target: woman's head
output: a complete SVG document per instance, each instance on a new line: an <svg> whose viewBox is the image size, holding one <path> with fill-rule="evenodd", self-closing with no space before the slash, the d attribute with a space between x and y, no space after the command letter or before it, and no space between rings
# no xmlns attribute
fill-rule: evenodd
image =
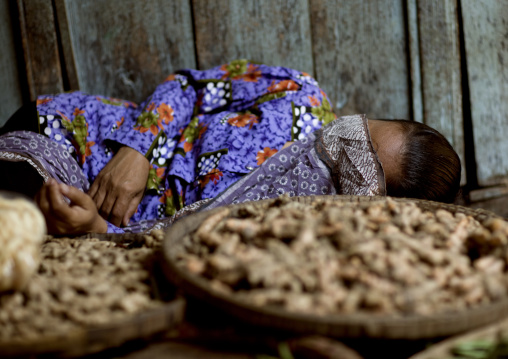
<svg viewBox="0 0 508 359"><path fill-rule="evenodd" d="M418 122L402 120L369 120L368 124L372 142L385 172L387 195L397 197L405 197L425 199L446 202L453 202L460 186L461 165L458 156L444 136L430 127Z"/></svg>

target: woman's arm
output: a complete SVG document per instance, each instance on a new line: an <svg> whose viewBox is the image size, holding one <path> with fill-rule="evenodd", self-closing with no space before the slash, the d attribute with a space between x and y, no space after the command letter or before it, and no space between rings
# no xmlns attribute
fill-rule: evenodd
<svg viewBox="0 0 508 359"><path fill-rule="evenodd" d="M128 225L129 220L135 212L143 196L146 187L150 166L149 161L139 152L127 146L120 148L113 158L101 171L93 183L88 193L93 200L101 216L114 225L118 227Z"/></svg>
<svg viewBox="0 0 508 359"><path fill-rule="evenodd" d="M180 81L174 79L166 81L157 87L153 94L135 111L133 117L125 118L120 127L108 137L108 141L115 143L121 147L113 158L101 171L90 188L89 194L93 199L102 217L116 226L126 226L129 220L135 212L143 196L147 183L154 148L164 139L173 137L178 130L185 127L190 121L196 97L194 89L190 86L183 85Z"/></svg>

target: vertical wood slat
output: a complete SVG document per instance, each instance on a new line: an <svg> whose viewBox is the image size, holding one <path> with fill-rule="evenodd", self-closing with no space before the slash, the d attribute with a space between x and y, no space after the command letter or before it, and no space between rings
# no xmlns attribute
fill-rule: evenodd
<svg viewBox="0 0 508 359"><path fill-rule="evenodd" d="M335 111L339 116L357 113L365 113L372 118L409 118L409 95L405 29L404 24L404 10L401 1L383 0L359 0L355 1L341 0L310 0L314 60L316 69L316 77L331 99Z"/></svg>
<svg viewBox="0 0 508 359"><path fill-rule="evenodd" d="M417 0L408 0L407 5L408 44L408 53L410 60L409 68L410 66L411 93L412 95L412 120L423 123L423 106L421 73L420 50L418 20L418 15Z"/></svg>
<svg viewBox="0 0 508 359"><path fill-rule="evenodd" d="M286 66L313 74L312 47L311 40L308 4L306 0L269 0L247 1L225 0L214 1L202 0L194 0L193 5L196 36L196 45L199 68L204 69L219 65L238 58L243 58L264 63L268 65Z"/></svg>
<svg viewBox="0 0 508 359"><path fill-rule="evenodd" d="M508 184L508 50L508 2L504 1L468 0L462 0L462 10L471 107L471 111L477 168L477 175L479 184L485 186L503 183Z"/></svg>
<svg viewBox="0 0 508 359"><path fill-rule="evenodd" d="M74 58L74 50L72 40L71 38L69 18L67 13L66 4L66 0L53 0L55 5L56 13L56 25L58 28L62 45L65 73L68 84L68 90L79 90L80 86L76 66L76 62Z"/></svg>
<svg viewBox="0 0 508 359"><path fill-rule="evenodd" d="M25 57L26 69L27 76L30 95L31 100L35 100L38 95L42 94L59 92L63 92L63 82L59 56L57 36L55 28L52 0L18 0L17 2L20 15L20 21L22 40Z"/></svg>
<svg viewBox="0 0 508 359"><path fill-rule="evenodd" d="M464 143L461 70L458 25L457 0L416 0L417 15L420 71L421 71L421 84L423 111L423 122L436 129L448 139L460 157L463 167L461 182L465 184L466 177L464 151ZM414 108L419 105L415 101ZM417 96L413 99L418 101Z"/></svg>
<svg viewBox="0 0 508 359"><path fill-rule="evenodd" d="M17 62L13 32L13 22L10 16L10 9L8 1L0 1L0 42L2 45L2 49L0 53L0 83L2 84L0 87L0 127L4 124L7 119L22 105L23 99L22 89L19 82L18 71L24 71Z"/></svg>
<svg viewBox="0 0 508 359"><path fill-rule="evenodd" d="M193 40L192 18L189 1L137 0L110 1L92 0L57 0L58 19L63 39L62 44L71 87L91 93L123 98L138 102L144 99L167 75L181 68L196 67Z"/></svg>

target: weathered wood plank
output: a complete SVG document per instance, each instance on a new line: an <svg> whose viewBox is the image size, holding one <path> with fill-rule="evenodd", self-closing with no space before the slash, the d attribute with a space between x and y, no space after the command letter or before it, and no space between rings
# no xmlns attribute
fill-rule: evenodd
<svg viewBox="0 0 508 359"><path fill-rule="evenodd" d="M66 66L69 70L69 82L71 86L86 92L122 98L138 102L142 100L168 75L172 72L185 67L196 67L193 40L192 19L189 1L137 0L112 1L90 0L57 0L58 21L61 25Z"/></svg>
<svg viewBox="0 0 508 359"><path fill-rule="evenodd" d="M508 67L506 63L508 59L508 2L504 1L476 0L462 0L462 11L471 106L478 179L479 184L485 186L508 181Z"/></svg>
<svg viewBox="0 0 508 359"><path fill-rule="evenodd" d="M418 13L417 0L407 0L407 11L408 43L408 53L410 61L409 65L410 71L411 90L412 98L412 120L419 122L423 122L423 105L421 75L420 50L418 20Z"/></svg>
<svg viewBox="0 0 508 359"><path fill-rule="evenodd" d="M54 19L52 0L17 0L20 17L20 25L26 66L26 70L31 100L35 100L36 96L41 94L63 92L63 86L62 73L60 63L57 38Z"/></svg>
<svg viewBox="0 0 508 359"><path fill-rule="evenodd" d="M16 56L14 39L13 22L10 15L11 8L8 1L0 1L0 44L2 44L2 50L0 53L0 82L3 86L0 86L0 128L4 123L21 105L23 100L22 90L19 81L19 71L24 71L24 69L19 67Z"/></svg>
<svg viewBox="0 0 508 359"><path fill-rule="evenodd" d="M245 58L271 65L290 67L313 74L313 67L308 4L306 0L269 0L247 1L225 0L214 1L202 0L193 0L193 5L196 36L196 45L199 68L203 69L219 65L238 58Z"/></svg>
<svg viewBox="0 0 508 359"><path fill-rule="evenodd" d="M313 47L316 77L331 99L336 113L342 115L357 113L365 113L372 118L409 118L409 86L406 47L406 38L404 20L404 10L401 1L383 0L364 0L360 1L336 0L310 0Z"/></svg>
<svg viewBox="0 0 508 359"><path fill-rule="evenodd" d="M78 77L76 71L76 66L70 32L70 28L71 24L69 24L66 7L66 0L53 0L56 12L56 24L57 24L60 36L60 41L62 45L61 49L63 58L63 65L67 83L65 85L67 90L80 90Z"/></svg>
<svg viewBox="0 0 508 359"><path fill-rule="evenodd" d="M462 184L465 184L466 177L464 151L464 143L461 69L457 10L457 0L421 0L417 2L418 19L418 35L422 93L423 97L423 122L436 129L446 137L459 155L462 165Z"/></svg>

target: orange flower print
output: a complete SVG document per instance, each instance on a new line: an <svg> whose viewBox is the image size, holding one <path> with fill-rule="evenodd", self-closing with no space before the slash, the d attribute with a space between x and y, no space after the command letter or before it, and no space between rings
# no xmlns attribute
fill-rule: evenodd
<svg viewBox="0 0 508 359"><path fill-rule="evenodd" d="M125 118L123 117L121 117L120 121L116 121L117 128L119 128L124 122Z"/></svg>
<svg viewBox="0 0 508 359"><path fill-rule="evenodd" d="M167 189L163 194L162 197L159 198L159 202L164 203L165 203L167 198L171 198L173 195L172 196L172 191L171 189Z"/></svg>
<svg viewBox="0 0 508 359"><path fill-rule="evenodd" d="M237 127L244 127L248 125L249 125L249 129L250 131L255 123L259 123L258 118L255 114L246 113L233 117L229 118L227 122L231 125Z"/></svg>
<svg viewBox="0 0 508 359"><path fill-rule="evenodd" d="M274 148L275 149L270 149L269 147L265 147L263 150L258 152L256 157L257 161L257 164L260 165L265 162L268 158L272 156L276 153L278 152L278 150Z"/></svg>
<svg viewBox="0 0 508 359"><path fill-rule="evenodd" d="M155 109L156 105L154 102L151 102L148 106L145 111L147 112L151 112Z"/></svg>
<svg viewBox="0 0 508 359"><path fill-rule="evenodd" d="M95 145L95 143L94 141L90 141L86 143L85 148L84 154L81 154L79 158L82 166L85 162L86 158L92 154L91 147ZM77 150L78 154L80 153Z"/></svg>
<svg viewBox="0 0 508 359"><path fill-rule="evenodd" d="M179 196L178 194L174 195L173 194L171 189L167 189L159 199L159 203L160 202L166 205L165 214L168 216L174 215L178 209L174 204L179 205L179 208L182 208L184 203L184 198L183 193L181 190ZM174 198L172 197L176 197L176 199Z"/></svg>
<svg viewBox="0 0 508 359"><path fill-rule="evenodd" d="M240 60L235 60L227 64L222 65L220 69L225 72L221 79L225 79L229 78L233 80L237 80L242 79L247 82L257 82L261 76L261 72L258 65L250 64L246 60L242 59Z"/></svg>
<svg viewBox="0 0 508 359"><path fill-rule="evenodd" d="M231 79L238 78L247 72L247 60L241 59L239 60L235 60L229 63L225 64L221 66L220 70L224 71L225 73L222 77L222 79L231 78Z"/></svg>
<svg viewBox="0 0 508 359"><path fill-rule="evenodd" d="M198 134L198 139L201 139L202 135L207 131L208 127L209 126L203 125L205 126L199 125L201 126L198 126L199 131Z"/></svg>
<svg viewBox="0 0 508 359"><path fill-rule="evenodd" d="M174 79L176 78L175 74L169 74L171 75L167 76L165 80L164 80L165 82L170 81L176 80Z"/></svg>
<svg viewBox="0 0 508 359"><path fill-rule="evenodd" d="M248 68L247 73L240 77L245 81L248 82L257 82L260 77L262 76L261 71L262 70L258 70L259 67L252 64L249 64Z"/></svg>
<svg viewBox="0 0 508 359"><path fill-rule="evenodd" d="M159 118L166 124L168 124L173 121L174 117L173 116L174 112L171 106L166 105L168 104L162 103L157 109L158 115L159 113Z"/></svg>
<svg viewBox="0 0 508 359"><path fill-rule="evenodd" d="M91 149L91 147L95 145L95 142L94 141L90 141L86 143L85 156L86 157L90 156L92 154Z"/></svg>
<svg viewBox="0 0 508 359"><path fill-rule="evenodd" d="M149 127L138 126L134 128L136 130L140 132L141 133L145 133L149 130L155 137L158 133L158 127L161 129L163 129L161 121L161 119L157 119L157 124L153 124L149 125Z"/></svg>
<svg viewBox="0 0 508 359"><path fill-rule="evenodd" d="M269 93L273 93L285 91L295 91L299 89L299 86L295 81L291 80L282 80L282 81L276 83L273 80L271 84L268 88Z"/></svg>
<svg viewBox="0 0 508 359"><path fill-rule="evenodd" d="M146 187L147 190L154 190L158 191L161 183L164 178L164 172L165 172L164 168L159 168L155 166L152 166L149 171Z"/></svg>
<svg viewBox="0 0 508 359"><path fill-rule="evenodd" d="M190 142L185 142L183 148L185 152L186 153L192 150L193 146L194 145Z"/></svg>
<svg viewBox="0 0 508 359"><path fill-rule="evenodd" d="M96 96L96 100L101 102L105 104L116 106L123 106L127 108L131 107L132 108L137 108L137 104L136 104L132 102L112 97L104 97Z"/></svg>
<svg viewBox="0 0 508 359"><path fill-rule="evenodd" d="M200 184L201 188L204 188L211 180L214 184L218 184L217 183L223 175L223 174L224 173L216 168L214 169L213 169L209 172L200 180Z"/></svg>
<svg viewBox="0 0 508 359"><path fill-rule="evenodd" d="M163 130L162 121L158 113L156 114L152 112L155 108L156 104L152 102L146 109L146 111L142 112L138 117L136 122L138 126L134 127L134 129L142 133L146 133L149 129L154 136L158 135L159 129Z"/></svg>
<svg viewBox="0 0 508 359"><path fill-rule="evenodd" d="M74 113L73 111L73 115L74 117L80 115L84 114L86 112L83 110L78 109L80 108L75 108Z"/></svg>
<svg viewBox="0 0 508 359"><path fill-rule="evenodd" d="M214 169L213 169L208 173L208 177L209 175L211 181L215 184L217 184L217 183L223 175L222 171L221 171L216 168Z"/></svg>
<svg viewBox="0 0 508 359"><path fill-rule="evenodd" d="M156 125L151 125L150 128L151 133L155 136L158 134L159 130ZM161 122L161 119L158 119L157 122L158 127L161 129L163 129Z"/></svg>
<svg viewBox="0 0 508 359"><path fill-rule="evenodd" d="M164 177L165 169L164 167L161 167L156 169L156 173L157 177L162 178Z"/></svg>
<svg viewBox="0 0 508 359"><path fill-rule="evenodd" d="M188 125L183 131L179 143L184 142L183 148L186 153L192 150L194 141L202 136L202 134L206 132L207 126L199 125L199 117L194 117Z"/></svg>
<svg viewBox="0 0 508 359"><path fill-rule="evenodd" d="M311 106L314 107L320 106L320 101L314 96L308 96L308 97L310 101Z"/></svg>
<svg viewBox="0 0 508 359"><path fill-rule="evenodd" d="M67 121L70 122L70 119L64 114L58 110L55 111L62 117L62 119Z"/></svg>
<svg viewBox="0 0 508 359"><path fill-rule="evenodd" d="M43 99L37 99L36 104L37 106L45 104L50 102L54 99L50 98L47 98Z"/></svg>
<svg viewBox="0 0 508 359"><path fill-rule="evenodd" d="M310 74L305 72L301 72L301 75L304 77L310 77L311 75Z"/></svg>

